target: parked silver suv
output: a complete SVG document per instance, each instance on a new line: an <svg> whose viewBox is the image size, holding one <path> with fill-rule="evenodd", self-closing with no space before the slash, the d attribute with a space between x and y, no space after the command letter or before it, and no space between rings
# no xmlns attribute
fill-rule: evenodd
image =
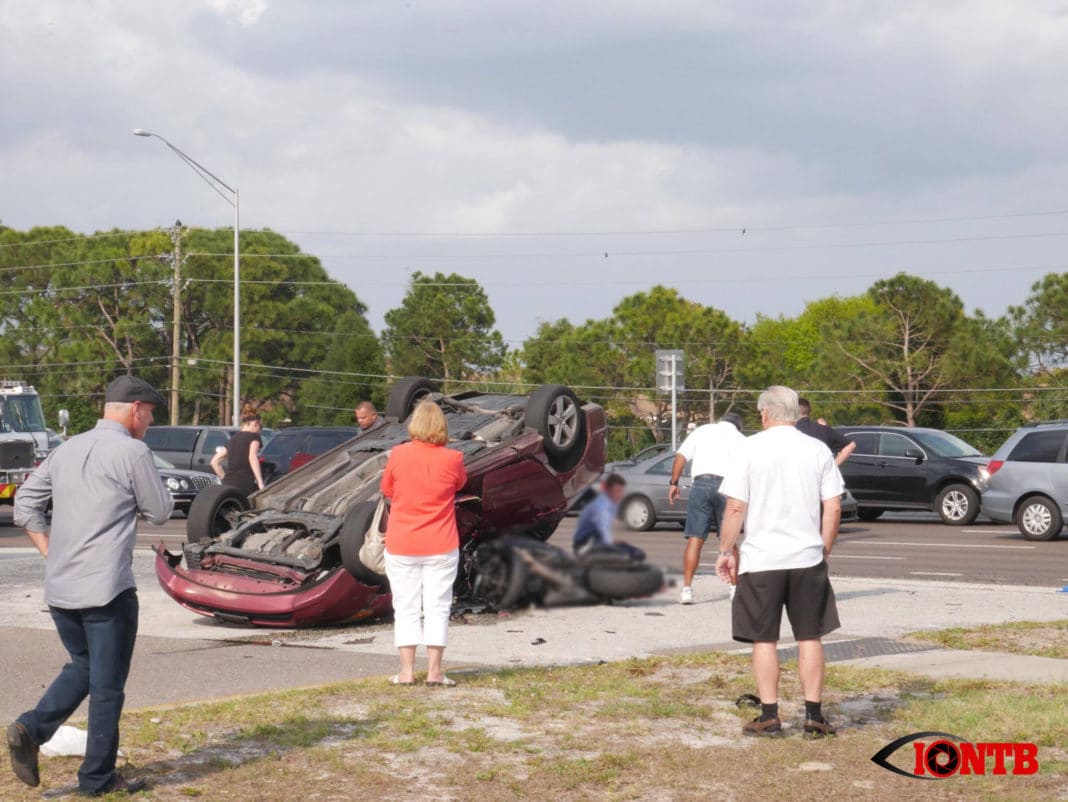
<svg viewBox="0 0 1068 802"><path fill-rule="evenodd" d="M1015 522L1023 536L1030 540L1052 540L1061 533L1068 510L1068 463L1065 458L1068 445L1068 420L1026 424L1006 440L994 455L987 468L991 476L989 488L982 494L981 511L996 522Z"/></svg>

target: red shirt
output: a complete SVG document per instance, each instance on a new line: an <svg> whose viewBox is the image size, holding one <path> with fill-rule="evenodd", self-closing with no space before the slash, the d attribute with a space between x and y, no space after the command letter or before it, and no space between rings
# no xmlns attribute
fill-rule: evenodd
<svg viewBox="0 0 1068 802"><path fill-rule="evenodd" d="M455 495L467 481L462 452L417 441L413 441L392 448L381 482L381 492L392 501L387 527L385 546L390 554L406 556L426 556L443 554L458 548L459 540L455 512Z"/></svg>

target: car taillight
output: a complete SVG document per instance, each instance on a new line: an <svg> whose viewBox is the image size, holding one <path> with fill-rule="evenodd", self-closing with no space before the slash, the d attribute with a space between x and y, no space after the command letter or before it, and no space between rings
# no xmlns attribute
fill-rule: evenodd
<svg viewBox="0 0 1068 802"><path fill-rule="evenodd" d="M990 475L995 474L1004 464L1004 460L993 460L988 463L987 469Z"/></svg>

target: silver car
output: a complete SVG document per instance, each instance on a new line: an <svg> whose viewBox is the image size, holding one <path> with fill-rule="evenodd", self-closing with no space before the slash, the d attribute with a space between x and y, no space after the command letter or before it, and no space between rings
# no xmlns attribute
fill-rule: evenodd
<svg viewBox="0 0 1068 802"><path fill-rule="evenodd" d="M1061 533L1068 510L1068 463L1065 458L1068 447L1068 420L1027 424L1008 438L991 459L987 469L991 476L989 486L981 497L982 512L995 521L1016 524L1023 536L1030 540L1052 540Z"/></svg>
<svg viewBox="0 0 1068 802"><path fill-rule="evenodd" d="M632 530L645 531L662 522L672 522L685 525L687 502L692 483L689 462L685 467L679 482L679 499L672 505L668 503L668 492L675 454L663 450L650 457L645 457L647 450L636 455L641 461L630 460L606 464L605 473L619 473L627 482L625 496L620 505L620 517L625 525ZM857 502L847 490L842 499L842 520L854 520L857 516Z"/></svg>

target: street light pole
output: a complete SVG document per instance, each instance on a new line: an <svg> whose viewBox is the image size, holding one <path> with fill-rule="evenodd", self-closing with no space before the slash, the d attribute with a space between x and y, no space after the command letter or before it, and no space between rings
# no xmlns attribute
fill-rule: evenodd
<svg viewBox="0 0 1068 802"><path fill-rule="evenodd" d="M171 366L170 421L172 426L179 424L180 350L181 316L180 284L181 268L181 247L182 225L180 220L176 220L172 233L172 239L174 246L173 258L172 311L172 343Z"/></svg>
<svg viewBox="0 0 1068 802"><path fill-rule="evenodd" d="M131 132L136 136L156 138L162 142L195 172L227 202L234 208L234 293L233 316L234 340L233 367L233 392L232 425L239 425L241 413L240 375L240 213L238 189L231 187L162 136L144 129L136 128ZM224 193L223 189L230 193L230 197Z"/></svg>

